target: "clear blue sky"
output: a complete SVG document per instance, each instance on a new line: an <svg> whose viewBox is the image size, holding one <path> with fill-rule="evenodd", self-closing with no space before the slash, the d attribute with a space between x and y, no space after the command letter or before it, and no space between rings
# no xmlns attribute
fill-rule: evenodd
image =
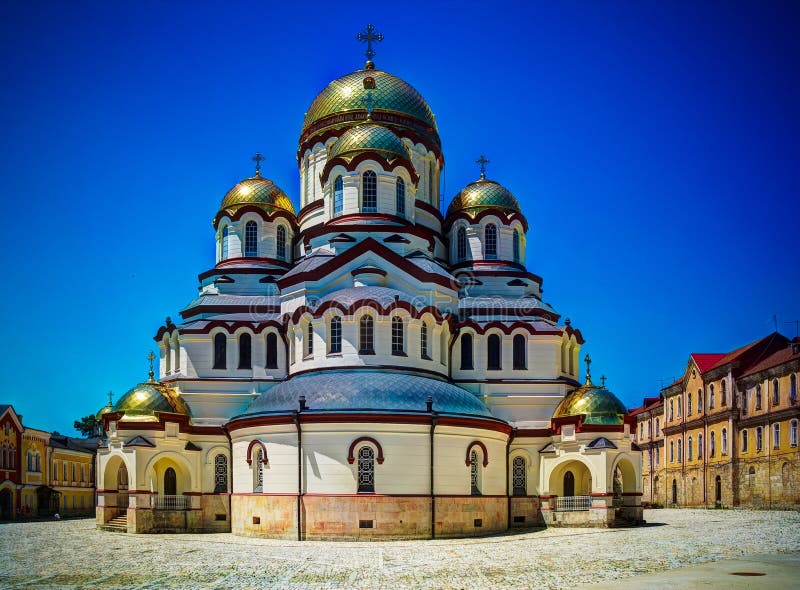
<svg viewBox="0 0 800 590"><path fill-rule="evenodd" d="M316 94L332 79L363 66L363 49L353 38L370 21L386 36L375 58L377 66L406 79L425 96L437 116L446 159L447 199L478 174L473 160L483 151L492 160L487 173L517 194L529 221L528 269L544 277L544 298L584 333L595 372L608 374L610 387L631 407L659 390L659 380L680 376L690 351L725 352L773 331L774 313L784 334L795 335L789 320L800 319L799 207L800 171L800 4L793 2L667 2L374 3L362 2L327 2L312 10L308 3L98 2L5 2L0 10L0 173L5 219L0 258L5 269L0 298L4 312L0 402L13 403L28 425L70 433L73 419L100 409L110 388L118 396L147 375L146 355L163 317L173 316L196 294L197 274L213 265L212 218L226 189L252 172L250 157L257 149L266 154L265 172L297 202L299 185L295 154L303 114Z"/></svg>

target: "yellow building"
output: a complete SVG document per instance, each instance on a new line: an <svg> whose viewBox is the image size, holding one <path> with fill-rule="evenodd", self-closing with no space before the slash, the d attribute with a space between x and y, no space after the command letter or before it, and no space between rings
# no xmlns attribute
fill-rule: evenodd
<svg viewBox="0 0 800 590"><path fill-rule="evenodd" d="M41 502L43 496L42 491L47 488L48 481L47 464L47 452L50 434L40 430L24 427L22 434L22 471L21 484L19 490L19 509L23 515L32 514L37 514L43 502Z"/></svg>
<svg viewBox="0 0 800 590"><path fill-rule="evenodd" d="M95 501L94 464L96 441L89 439L76 439L54 434L50 438L50 487L58 493L58 510L61 515L94 515Z"/></svg>

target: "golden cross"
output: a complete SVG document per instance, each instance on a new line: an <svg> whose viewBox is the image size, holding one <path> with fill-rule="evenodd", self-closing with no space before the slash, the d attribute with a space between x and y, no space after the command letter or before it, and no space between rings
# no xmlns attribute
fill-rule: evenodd
<svg viewBox="0 0 800 590"><path fill-rule="evenodd" d="M478 158L475 162L479 164L480 164L480 168L481 174L480 178L481 180L485 180L485 165L491 162L487 159L484 154L481 154L479 160Z"/></svg>
<svg viewBox="0 0 800 590"><path fill-rule="evenodd" d="M373 24L367 24L365 32L361 32L357 34L356 39L360 42L367 42L367 48L365 55L367 58L367 64L368 70L370 65L373 65L372 60L375 55L375 52L372 47L373 42L378 43L382 41L384 37L381 33L377 33Z"/></svg>
<svg viewBox="0 0 800 590"><path fill-rule="evenodd" d="M256 176L260 176L261 162L265 161L265 157L259 152L255 152L257 153L250 159L255 162L255 166Z"/></svg>

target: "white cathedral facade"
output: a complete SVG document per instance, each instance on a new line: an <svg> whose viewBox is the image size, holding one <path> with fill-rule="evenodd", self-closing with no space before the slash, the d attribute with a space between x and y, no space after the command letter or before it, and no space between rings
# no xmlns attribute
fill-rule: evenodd
<svg viewBox="0 0 800 590"><path fill-rule="evenodd" d="M579 380L579 353L584 337L542 299L542 279L528 270L525 245L529 224L512 192L483 174L453 197L443 214L439 178L445 161L436 122L425 99L408 83L375 67L369 53L366 67L336 79L317 95L305 115L297 151L301 185L299 212L280 188L258 171L228 190L213 221L217 250L215 266L199 275L199 295L181 311L180 323L166 322L155 335L161 355L157 373L99 413L106 436L98 454L98 527L136 532L230 531L236 534L297 539L423 538L487 534L518 527L570 524L605 526L641 522L641 458L632 440L625 408L606 388Z"/></svg>

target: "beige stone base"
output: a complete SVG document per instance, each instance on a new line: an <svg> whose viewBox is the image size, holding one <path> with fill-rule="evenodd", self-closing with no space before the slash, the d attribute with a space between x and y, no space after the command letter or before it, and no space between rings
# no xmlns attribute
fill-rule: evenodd
<svg viewBox="0 0 800 590"><path fill-rule="evenodd" d="M534 497L525 496L523 497L510 497L511 513L511 517L510 528L530 528L543 527L545 524L541 512L538 498Z"/></svg>

